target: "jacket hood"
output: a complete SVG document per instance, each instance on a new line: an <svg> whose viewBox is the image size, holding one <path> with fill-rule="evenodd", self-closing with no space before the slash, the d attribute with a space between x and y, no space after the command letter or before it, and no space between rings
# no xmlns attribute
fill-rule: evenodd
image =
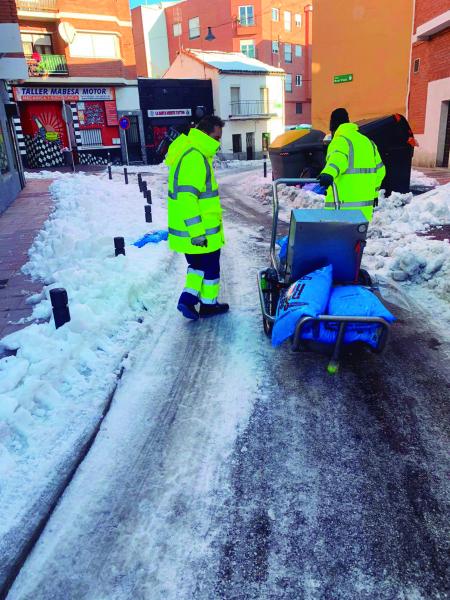
<svg viewBox="0 0 450 600"><path fill-rule="evenodd" d="M188 138L187 138L191 146L199 150L202 154L208 158L212 158L216 153L220 146L220 142L214 139L207 134L198 129L194 128L189 131Z"/></svg>
<svg viewBox="0 0 450 600"><path fill-rule="evenodd" d="M167 153L165 158L165 162L168 167L174 164L184 151L188 149L191 145L188 140L188 136L184 134L180 134L170 145Z"/></svg>
<svg viewBox="0 0 450 600"><path fill-rule="evenodd" d="M344 123L338 127L335 133L335 136L340 135L344 135L354 133L359 131L359 128L357 124L353 123Z"/></svg>

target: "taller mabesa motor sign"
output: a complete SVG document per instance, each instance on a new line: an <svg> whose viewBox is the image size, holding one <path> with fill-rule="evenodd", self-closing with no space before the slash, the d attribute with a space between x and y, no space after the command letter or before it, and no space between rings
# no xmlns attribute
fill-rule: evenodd
<svg viewBox="0 0 450 600"><path fill-rule="evenodd" d="M115 96L114 88L110 87L13 87L14 99L19 102L24 101L48 101L63 100L69 102L109 100L114 100Z"/></svg>

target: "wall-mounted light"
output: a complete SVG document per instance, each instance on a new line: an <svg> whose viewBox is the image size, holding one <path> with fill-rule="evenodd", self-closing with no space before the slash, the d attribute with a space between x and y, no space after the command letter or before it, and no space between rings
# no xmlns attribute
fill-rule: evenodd
<svg viewBox="0 0 450 600"><path fill-rule="evenodd" d="M205 40L209 42L215 40L216 38L212 32L211 29L213 28L209 27L208 28L208 32L205 38Z"/></svg>

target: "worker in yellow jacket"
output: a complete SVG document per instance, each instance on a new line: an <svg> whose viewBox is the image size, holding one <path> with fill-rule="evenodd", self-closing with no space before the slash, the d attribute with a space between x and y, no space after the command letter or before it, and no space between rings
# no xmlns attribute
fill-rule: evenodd
<svg viewBox="0 0 450 600"><path fill-rule="evenodd" d="M386 172L375 143L359 132L358 125L350 123L348 112L343 108L338 108L331 113L330 128L332 139L328 148L325 167L322 171L319 180L321 186L327 189L325 208L335 209L335 202L337 207L344 210L355 209L361 210L368 221L372 220L374 203L376 204L378 193Z"/></svg>
<svg viewBox="0 0 450 600"><path fill-rule="evenodd" d="M224 123L218 116L206 116L186 135L182 134L171 143L165 161L169 168L168 191L168 237L169 247L176 252L185 254L188 265L185 287L179 299L177 308L187 318L196 320L200 317L211 317L228 311L230 305L218 302L220 279L220 249L225 244L222 220L222 211L218 189L212 166L212 160L219 148ZM195 307L200 302L200 311Z"/></svg>

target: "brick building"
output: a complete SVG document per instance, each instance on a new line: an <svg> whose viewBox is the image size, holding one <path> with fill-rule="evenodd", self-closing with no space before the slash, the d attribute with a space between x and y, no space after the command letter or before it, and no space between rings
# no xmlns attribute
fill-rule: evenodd
<svg viewBox="0 0 450 600"><path fill-rule="evenodd" d="M7 80L19 80L26 76L27 68L23 54L19 31L17 11L14 0L3 0L0 4L0 213L4 211L17 196L24 184L24 181L17 140L14 129L14 120L18 121L17 106L9 100L9 96L7 92Z"/></svg>
<svg viewBox="0 0 450 600"><path fill-rule="evenodd" d="M105 164L109 157L114 161L143 161L142 126L136 78L134 48L129 5L127 0L98 0L94 3L88 0L16 0L23 49L28 65L28 76L22 84L12 86L11 95L19 103L21 128L18 133L24 139L20 147L27 167L43 167L63 165L63 148L73 147L75 161L84 164ZM126 132L118 127L119 119L125 115L129 118L130 127Z"/></svg>
<svg viewBox="0 0 450 600"><path fill-rule="evenodd" d="M448 0L416 0L412 43L409 102L409 120L419 144L415 154L415 163L424 166L448 166L450 151L450 8Z"/></svg>
<svg viewBox="0 0 450 600"><path fill-rule="evenodd" d="M245 2L234 0L185 0L164 8L170 64L174 62L177 55L182 49L194 49L208 51L241 52L266 64L285 70L285 117L287 126L302 123L311 123L311 84L312 7L309 0L251 0ZM136 46L137 64L145 67L150 61L140 54L145 53L145 43ZM136 10L136 27L140 29L139 18L142 11L134 8L133 16ZM209 27L215 39L205 41ZM138 75L146 76L148 72L138 72ZM140 39L145 37L145 30Z"/></svg>

